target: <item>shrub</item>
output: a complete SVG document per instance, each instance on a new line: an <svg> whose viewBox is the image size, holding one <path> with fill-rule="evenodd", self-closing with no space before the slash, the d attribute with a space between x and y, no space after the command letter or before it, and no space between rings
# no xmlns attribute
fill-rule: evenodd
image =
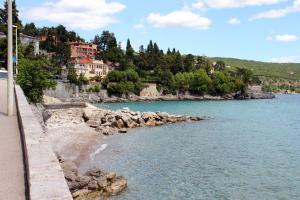
<svg viewBox="0 0 300 200"><path fill-rule="evenodd" d="M20 85L30 102L35 103L41 102L43 97L43 90L51 88L55 88L56 84L55 80L50 80L51 76L49 72L45 70L47 63L42 59L33 60L25 59L21 59L18 68L17 83Z"/></svg>

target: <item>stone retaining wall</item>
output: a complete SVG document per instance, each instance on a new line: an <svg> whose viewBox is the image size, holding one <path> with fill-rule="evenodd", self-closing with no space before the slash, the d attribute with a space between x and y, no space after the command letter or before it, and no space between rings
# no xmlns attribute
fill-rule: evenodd
<svg viewBox="0 0 300 200"><path fill-rule="evenodd" d="M44 107L47 109L51 109L53 110L58 109L62 109L77 108L84 108L86 107L86 103L84 102L69 102L71 103L66 102L64 103L48 104L44 104Z"/></svg>
<svg viewBox="0 0 300 200"><path fill-rule="evenodd" d="M24 94L21 88L17 85L15 88L16 100L19 123L22 138L25 157L25 164L27 176L28 193L30 200L72 200L72 197L70 193L61 167L52 149L51 145L43 131L41 126L30 107Z"/></svg>

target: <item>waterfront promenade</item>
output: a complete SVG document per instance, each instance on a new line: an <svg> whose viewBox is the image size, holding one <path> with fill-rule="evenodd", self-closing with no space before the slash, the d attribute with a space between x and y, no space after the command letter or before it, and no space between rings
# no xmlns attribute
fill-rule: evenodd
<svg viewBox="0 0 300 200"><path fill-rule="evenodd" d="M7 80L0 77L0 164L0 199L7 200L25 200L25 192L24 169L22 151L21 139L16 112L16 105L13 117L6 117L7 107Z"/></svg>

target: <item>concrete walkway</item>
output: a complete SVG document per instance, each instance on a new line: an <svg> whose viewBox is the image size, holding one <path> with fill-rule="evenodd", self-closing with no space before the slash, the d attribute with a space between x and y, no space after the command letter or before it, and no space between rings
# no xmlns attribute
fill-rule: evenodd
<svg viewBox="0 0 300 200"><path fill-rule="evenodd" d="M25 193L24 170L21 141L19 128L18 125L17 116L15 115L12 117L7 117L5 113L7 112L7 79L0 79L0 200L25 200Z"/></svg>

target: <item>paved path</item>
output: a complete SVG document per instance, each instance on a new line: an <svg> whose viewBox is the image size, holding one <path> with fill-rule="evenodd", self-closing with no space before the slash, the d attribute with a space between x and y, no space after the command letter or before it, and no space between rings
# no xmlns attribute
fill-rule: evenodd
<svg viewBox="0 0 300 200"><path fill-rule="evenodd" d="M25 200L25 195L24 172L22 152L20 133L18 126L17 116L15 115L12 117L7 117L5 113L7 112L7 98L6 96L7 92L6 87L7 79L0 79L0 200Z"/></svg>

